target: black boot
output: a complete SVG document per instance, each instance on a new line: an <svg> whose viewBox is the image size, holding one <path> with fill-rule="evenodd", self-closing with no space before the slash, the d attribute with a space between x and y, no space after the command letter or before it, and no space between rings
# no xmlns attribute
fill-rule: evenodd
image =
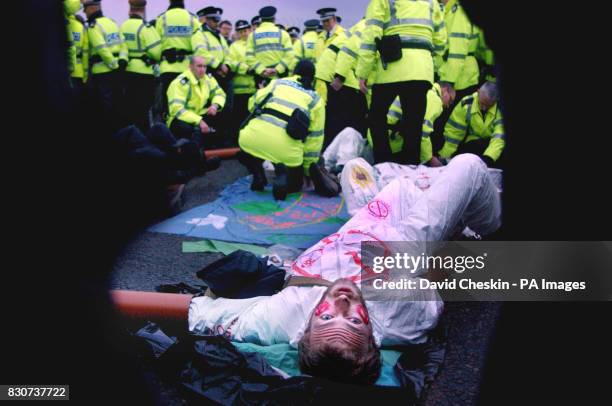
<svg viewBox="0 0 612 406"><path fill-rule="evenodd" d="M275 170L275 178L273 184L273 195L276 200L285 201L288 191L288 177L286 165L278 163L280 164L274 164Z"/></svg>
<svg viewBox="0 0 612 406"><path fill-rule="evenodd" d="M267 181L263 167L262 163L257 159L250 155L240 151L237 155L238 161L246 167L253 177L251 185L251 190L256 191L263 191L265 186L267 185Z"/></svg>

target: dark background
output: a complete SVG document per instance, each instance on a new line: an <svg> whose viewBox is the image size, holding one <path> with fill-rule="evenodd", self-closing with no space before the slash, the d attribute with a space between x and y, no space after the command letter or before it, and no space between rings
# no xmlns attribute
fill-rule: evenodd
<svg viewBox="0 0 612 406"><path fill-rule="evenodd" d="M64 48L66 39L61 2L50 0L23 0L3 4L3 108L3 252L1 384L71 384L72 399L106 402L119 399L147 404L155 401L156 393L135 369L108 303L106 291L113 263L127 241L151 219L149 209L159 194L143 185L137 188L114 158L104 126L92 110L80 118L70 104ZM608 148L609 126L606 53L608 41L605 13L599 4L584 3L570 6L548 2L481 2L465 0L464 5L475 22L482 26L497 57L508 137L507 159L510 164L504 176L504 225L499 240L609 240ZM489 353L479 400L484 404L551 402L593 404L607 389L611 337L608 327L612 307L608 303L504 303Z"/></svg>

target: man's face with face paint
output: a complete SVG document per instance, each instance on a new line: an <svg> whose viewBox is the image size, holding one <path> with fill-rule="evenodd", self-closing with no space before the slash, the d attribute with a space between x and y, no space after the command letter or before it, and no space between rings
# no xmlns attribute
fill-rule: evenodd
<svg viewBox="0 0 612 406"><path fill-rule="evenodd" d="M310 341L312 345L326 343L349 347L357 351L367 351L371 330L368 313L360 290L354 283L346 279L340 279L335 282L326 292L313 313L310 328Z"/></svg>

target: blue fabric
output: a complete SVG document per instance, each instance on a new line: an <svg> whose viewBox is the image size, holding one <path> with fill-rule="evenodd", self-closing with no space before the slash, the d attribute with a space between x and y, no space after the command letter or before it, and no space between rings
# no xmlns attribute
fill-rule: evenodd
<svg viewBox="0 0 612 406"><path fill-rule="evenodd" d="M244 177L227 186L216 201L192 209L151 227L148 231L242 243L269 245L280 243L302 249L308 248L326 236L335 232L350 218L346 210L345 202L341 196L330 198L322 197L308 191L288 195L286 202L276 202L272 196L270 186L263 192L254 192L250 190L250 177Z"/></svg>

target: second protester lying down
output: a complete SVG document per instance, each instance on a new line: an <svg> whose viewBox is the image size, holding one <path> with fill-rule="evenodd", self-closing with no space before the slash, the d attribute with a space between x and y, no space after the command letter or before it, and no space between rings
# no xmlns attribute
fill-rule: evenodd
<svg viewBox="0 0 612 406"><path fill-rule="evenodd" d="M401 297L388 297L383 300L365 300L362 294L361 243L365 241L443 241L465 225L484 235L495 231L499 226L500 203L497 190L489 176L485 164L474 154L455 157L428 189L422 191L411 179L399 178L391 182L358 211L339 231L325 238L299 256L293 264L284 289L275 295L241 299L198 297L192 300L189 312L189 330L197 334L223 334L234 341L268 345L286 343L298 348L300 365L302 373L355 384L373 384L379 376L381 367L379 347L426 342L431 329L435 326L444 306L436 290L401 292ZM406 276L405 272L391 273L391 280Z"/></svg>

